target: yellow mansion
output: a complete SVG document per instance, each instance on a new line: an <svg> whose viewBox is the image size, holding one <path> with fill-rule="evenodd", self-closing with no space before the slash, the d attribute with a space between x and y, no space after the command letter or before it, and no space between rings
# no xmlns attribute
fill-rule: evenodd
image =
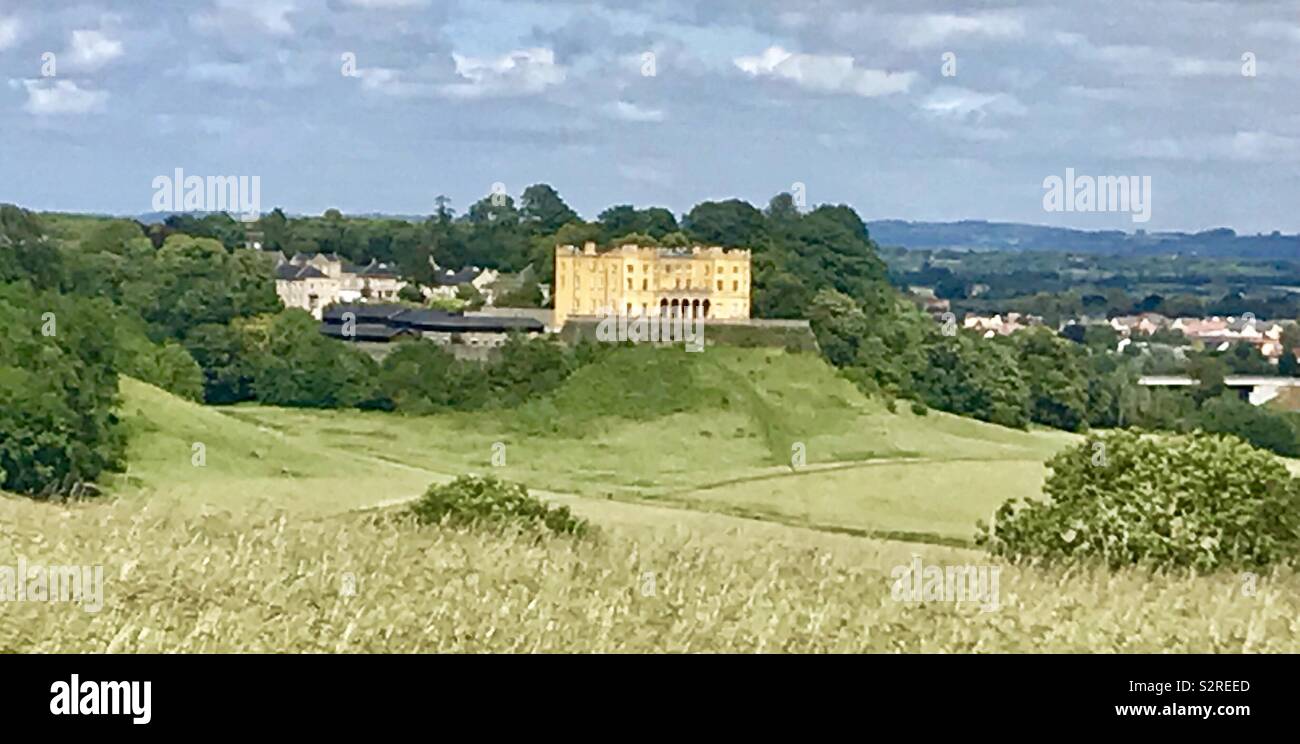
<svg viewBox="0 0 1300 744"><path fill-rule="evenodd" d="M634 316L681 313L686 316L722 319L747 319L750 315L751 254L749 250L696 247L682 250L626 245L601 253L597 252L595 243L588 242L581 250L571 245L556 247L554 293L555 324L560 327L569 316L591 316L606 313Z"/></svg>

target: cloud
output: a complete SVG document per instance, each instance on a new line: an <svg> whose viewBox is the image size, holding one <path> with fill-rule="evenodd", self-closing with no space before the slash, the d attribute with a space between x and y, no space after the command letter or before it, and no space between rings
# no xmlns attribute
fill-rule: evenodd
<svg viewBox="0 0 1300 744"><path fill-rule="evenodd" d="M1300 139L1258 131L1238 131L1230 135L1195 136L1180 138L1163 138L1138 141L1128 148L1126 154L1143 159L1199 162L1210 161L1225 161L1247 163L1268 163L1300 161Z"/></svg>
<svg viewBox="0 0 1300 744"><path fill-rule="evenodd" d="M630 102L620 100L605 107L604 112L613 119L632 122L662 122L665 117L663 110L642 107Z"/></svg>
<svg viewBox="0 0 1300 744"><path fill-rule="evenodd" d="M343 0L343 4L352 7L364 9L401 9L423 7L428 5L429 0Z"/></svg>
<svg viewBox="0 0 1300 744"><path fill-rule="evenodd" d="M110 38L99 30L73 30L71 37L71 43L69 49L63 53L63 58L69 61L71 67L78 70L91 71L96 70L123 54L123 46L121 42Z"/></svg>
<svg viewBox="0 0 1300 744"><path fill-rule="evenodd" d="M253 88L258 86L259 80L250 65L230 62L201 62L190 66L186 73L189 78L198 82L219 83L240 88Z"/></svg>
<svg viewBox="0 0 1300 744"><path fill-rule="evenodd" d="M1231 59L1219 60L1208 60L1199 58L1183 57L1171 57L1170 62L1170 73L1178 77L1191 77L1215 75L1220 76L1235 76L1240 75L1241 65L1240 61Z"/></svg>
<svg viewBox="0 0 1300 744"><path fill-rule="evenodd" d="M513 51L499 58L481 58L452 53L456 74L462 81L441 86L440 91L443 95L454 98L504 97L534 95L563 82L566 78L566 70L556 63L553 51L546 48L532 48Z"/></svg>
<svg viewBox="0 0 1300 744"><path fill-rule="evenodd" d="M17 39L20 26L17 18L11 17L0 17L0 50L4 50L15 43Z"/></svg>
<svg viewBox="0 0 1300 744"><path fill-rule="evenodd" d="M1070 50L1077 58L1100 64L1117 73L1158 76L1195 77L1214 75L1229 76L1240 74L1240 59L1209 59L1181 56L1162 48L1145 45L1117 44L1094 44L1086 35L1070 32L1058 32L1053 36L1056 42Z"/></svg>
<svg viewBox="0 0 1300 744"><path fill-rule="evenodd" d="M108 92L91 90L80 88L75 82L68 80L47 81L43 80L23 80L19 81L28 94L28 99L24 105L24 110L39 116L54 115L73 115L101 111L109 98Z"/></svg>
<svg viewBox="0 0 1300 744"><path fill-rule="evenodd" d="M618 173L625 179L632 182L663 188L667 188L673 185L673 176L656 163L648 161L642 161L633 163L620 163L617 167Z"/></svg>
<svg viewBox="0 0 1300 744"><path fill-rule="evenodd" d="M956 87L941 87L929 94L920 104L921 109L931 117L965 121L969 120L980 121L991 115L1022 116L1027 112L1026 107L1012 95L1003 93L987 93Z"/></svg>
<svg viewBox="0 0 1300 744"><path fill-rule="evenodd" d="M1114 103L1114 102L1131 101L1139 95L1128 89L1116 87L1095 87L1079 85L1069 85L1062 89L1069 97L1101 102Z"/></svg>
<svg viewBox="0 0 1300 744"><path fill-rule="evenodd" d="M1248 26L1248 30L1252 33L1260 36L1280 39L1300 43L1300 22L1270 21L1256 21Z"/></svg>
<svg viewBox="0 0 1300 744"><path fill-rule="evenodd" d="M733 61L735 66L754 77L787 80L803 88L819 92L857 95L864 97L874 97L907 91L915 77L914 72L893 72L857 67L852 56L801 54L789 52L779 46L771 46L760 55L736 57Z"/></svg>
<svg viewBox="0 0 1300 744"><path fill-rule="evenodd" d="M426 83L413 82L406 80L403 71L391 68L374 67L357 69L357 75L361 82L363 90L372 91L383 95L395 97L410 97L437 94L437 87Z"/></svg>
<svg viewBox="0 0 1300 744"><path fill-rule="evenodd" d="M1004 39L1022 37L1025 31L1024 21L1018 16L1002 13L984 13L975 15L963 16L951 14L930 14L903 17L897 22L898 33L897 37L903 46L914 48L930 47L945 43L957 36L981 36L994 39Z"/></svg>
<svg viewBox="0 0 1300 744"><path fill-rule="evenodd" d="M297 10L294 0L215 0L214 6L209 10L191 16L191 22L198 30L234 35L251 31L278 36L292 35L295 31L287 15Z"/></svg>

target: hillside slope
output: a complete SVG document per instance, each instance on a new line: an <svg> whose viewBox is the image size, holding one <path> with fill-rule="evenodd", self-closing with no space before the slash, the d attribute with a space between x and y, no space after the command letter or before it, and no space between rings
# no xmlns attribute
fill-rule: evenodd
<svg viewBox="0 0 1300 744"><path fill-rule="evenodd" d="M1022 432L936 412L920 417L902 407L894 414L841 378L817 356L772 350L713 347L702 353L641 347L618 350L605 359L580 370L559 389L518 409L415 417L372 412L297 410L247 406L164 415L164 401L152 401L156 419L181 424L197 413L219 432L230 426L233 447L220 447L237 472L265 479L231 493L210 492L224 503L261 495L289 509L298 504L313 511L365 506L419 493L431 476L490 471L540 489L606 499L714 511L828 529L958 543L967 542L976 523L1009 496L1037 496L1045 459L1072 439L1072 435L1046 431ZM244 431L284 448L280 462L237 465L253 448L245 445ZM169 453L188 453L187 434L156 432L135 447L146 457L163 443ZM151 470L169 479L176 476L156 462ZM279 466L292 471L294 479L279 477Z"/></svg>

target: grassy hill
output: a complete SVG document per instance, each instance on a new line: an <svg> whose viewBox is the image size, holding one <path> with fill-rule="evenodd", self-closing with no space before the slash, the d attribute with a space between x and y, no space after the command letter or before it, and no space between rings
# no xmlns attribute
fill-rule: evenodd
<svg viewBox="0 0 1300 744"><path fill-rule="evenodd" d="M901 603L891 597L892 571L916 558L938 565L991 563L980 551L936 543L964 541L993 505L1014 494L1037 495L1043 460L1071 438L1056 432L1017 432L941 414L890 413L836 377L815 357L768 351L713 349L690 357L630 348L578 374L552 395L521 410L425 417L259 407L204 408L127 379L123 414L131 428L131 469L114 484L117 498L64 506L0 497L0 555L23 555L29 563L105 566L104 608L95 614L67 604L13 603L0 616L0 651L1015 651L1297 651L1300 579L1286 570L1259 577L1257 594L1245 598L1238 575L1198 576L1001 566L1000 609L986 613L973 603ZM416 497L429 484L468 471L488 471L496 442L505 444L506 464L493 472L543 489L544 498L564 502L600 527L596 538L583 541L486 530L420 528L383 518L374 508ZM789 448L801 441L808 464L792 469ZM205 464L193 464L195 442L204 444Z"/></svg>
<svg viewBox="0 0 1300 744"><path fill-rule="evenodd" d="M881 402L867 398L815 356L772 350L713 348L698 354L640 347L625 349L579 371L556 392L516 410L420 417L348 411L291 410L258 406L196 410L222 418L221 427L240 425L311 454L289 457L296 477L322 481L308 501L284 494L286 483L271 472L268 499L283 506L290 501L314 511L369 504L416 492L420 477L489 471L543 489L605 499L707 510L838 530L962 544L969 540L975 524L1009 496L1036 496L1043 477L1043 461L1073 437L1056 431L1021 432L941 413L888 412ZM346 467L353 481L369 478L384 466L405 476L386 489L366 485L349 497L330 485L337 467ZM243 459L249 449L237 435L238 448L209 451L209 458ZM259 488L209 495L220 502L247 498ZM159 451L158 443L140 440L138 450ZM188 455L188 447L172 441L167 450ZM804 452L805 465L792 466L794 451ZM155 482L174 476L159 472Z"/></svg>

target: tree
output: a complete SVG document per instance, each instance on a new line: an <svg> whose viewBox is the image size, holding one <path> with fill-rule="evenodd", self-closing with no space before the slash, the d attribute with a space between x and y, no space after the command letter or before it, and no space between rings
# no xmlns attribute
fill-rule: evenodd
<svg viewBox="0 0 1300 744"><path fill-rule="evenodd" d="M1278 373L1283 375L1300 377L1300 364L1295 355L1295 350L1300 348L1300 323L1294 323L1286 326L1280 338L1281 352L1278 363Z"/></svg>
<svg viewBox="0 0 1300 744"><path fill-rule="evenodd" d="M1297 431L1288 414L1271 412L1241 400L1230 392L1205 401L1193 419L1194 425L1208 432L1235 435L1258 447L1289 457L1300 455L1300 443L1297 439Z"/></svg>
<svg viewBox="0 0 1300 744"><path fill-rule="evenodd" d="M534 232L544 234L552 234L559 230L562 226L579 218L578 214L568 206L554 189L549 184L535 184L525 189L521 197L521 216Z"/></svg>
<svg viewBox="0 0 1300 744"><path fill-rule="evenodd" d="M103 473L122 470L127 439L115 412L118 404L117 352L111 327L112 307L107 301L70 297L36 290L28 283L0 284L0 375L0 489L48 498L79 495Z"/></svg>
<svg viewBox="0 0 1300 744"><path fill-rule="evenodd" d="M1192 395L1198 405L1209 399L1220 396L1227 390L1225 381L1228 370L1226 364L1218 357L1206 354L1199 354L1189 359L1188 366L1188 373L1197 383Z"/></svg>
<svg viewBox="0 0 1300 744"><path fill-rule="evenodd" d="M515 205L514 199L507 194L492 194L482 198L471 206L467 216L470 223L477 226L483 226L491 224L507 224L518 225L520 218L520 214Z"/></svg>
<svg viewBox="0 0 1300 744"><path fill-rule="evenodd" d="M771 198L765 213L768 219L776 223L796 221L800 216L800 212L791 194L783 192Z"/></svg>
<svg viewBox="0 0 1300 744"><path fill-rule="evenodd" d="M686 248L690 247L690 242L688 237L683 233L679 231L675 231L664 234L659 241L660 246L671 248Z"/></svg>
<svg viewBox="0 0 1300 744"><path fill-rule="evenodd" d="M639 219L638 230L659 239L679 230L677 219L670 210L659 207L651 207L639 211L638 215Z"/></svg>
<svg viewBox="0 0 1300 744"><path fill-rule="evenodd" d="M412 303L423 304L424 300L424 296L416 285L407 283L398 290L398 298L403 301Z"/></svg>
<svg viewBox="0 0 1300 744"><path fill-rule="evenodd" d="M537 281L531 278L523 281L517 288L501 293L494 298L494 305L498 307L531 308L538 308L542 306L544 301L543 294Z"/></svg>
<svg viewBox="0 0 1300 744"><path fill-rule="evenodd" d="M320 335L318 322L303 310L287 310L275 316L264 316L241 322L238 328L247 335L244 344L252 379L252 389L257 400L271 405L326 408L376 407L383 404L375 385L379 365L371 357L347 344Z"/></svg>
<svg viewBox="0 0 1300 744"><path fill-rule="evenodd" d="M383 397L391 401L396 410L407 413L424 414L452 408L463 399L456 383L459 376L456 369L458 363L451 353L428 339L399 344L382 362L378 377L378 387Z"/></svg>
<svg viewBox="0 0 1300 744"><path fill-rule="evenodd" d="M456 286L456 299L460 300L465 303L464 308L470 310L477 310L483 307L485 299L480 291L474 285L467 283Z"/></svg>
<svg viewBox="0 0 1300 744"><path fill-rule="evenodd" d="M1087 423L1088 386L1080 360L1081 352L1072 344L1044 328L1033 328L1014 335L1017 357L1022 375L1029 389L1031 418L1036 422L1070 431L1077 431Z"/></svg>
<svg viewBox="0 0 1300 744"><path fill-rule="evenodd" d="M636 232L640 226L639 216L635 208L631 205L617 205L606 209L598 214L597 220L601 227L602 242L606 242L615 236L628 234Z"/></svg>
<svg viewBox="0 0 1300 744"><path fill-rule="evenodd" d="M210 404L229 404L253 399L253 385L254 363L251 349L246 343L245 335L232 325L214 324L204 324L192 329L184 340L184 344L203 372L203 400Z"/></svg>
<svg viewBox="0 0 1300 744"><path fill-rule="evenodd" d="M934 408L1014 428L1026 428L1030 420L1030 404L1029 389L1022 378L1015 355L1001 344L960 334L953 336L940 336L927 346L927 365L917 380L922 400Z"/></svg>
<svg viewBox="0 0 1300 744"><path fill-rule="evenodd" d="M438 223L445 224L450 223L454 215L455 211L451 206L451 198L440 194L435 199L435 209L434 218Z"/></svg>
<svg viewBox="0 0 1300 744"><path fill-rule="evenodd" d="M489 369L489 378L495 404L507 408L518 406L530 398L558 388L572 371L573 367L564 347L553 341L541 338L529 339L513 333L501 348L499 356Z"/></svg>
<svg viewBox="0 0 1300 744"><path fill-rule="evenodd" d="M0 283L28 281L37 289L52 289L58 287L64 275L64 270L60 254L46 238L44 229L37 217L29 212L9 204L0 204Z"/></svg>
<svg viewBox="0 0 1300 744"><path fill-rule="evenodd" d="M177 234L169 237L160 250L148 276L141 277L125 290L134 307L151 326L151 336L157 340L165 338L183 338L188 331L202 324L224 324L234 319L277 310L280 306L273 280L259 256L250 251L227 252L222 245L214 240Z"/></svg>
<svg viewBox="0 0 1300 744"><path fill-rule="evenodd" d="M752 247L766 237L767 227L763 214L749 203L741 200L733 199L721 202L704 202L695 206L685 217L683 226L694 241L707 245L719 245L725 247Z"/></svg>

